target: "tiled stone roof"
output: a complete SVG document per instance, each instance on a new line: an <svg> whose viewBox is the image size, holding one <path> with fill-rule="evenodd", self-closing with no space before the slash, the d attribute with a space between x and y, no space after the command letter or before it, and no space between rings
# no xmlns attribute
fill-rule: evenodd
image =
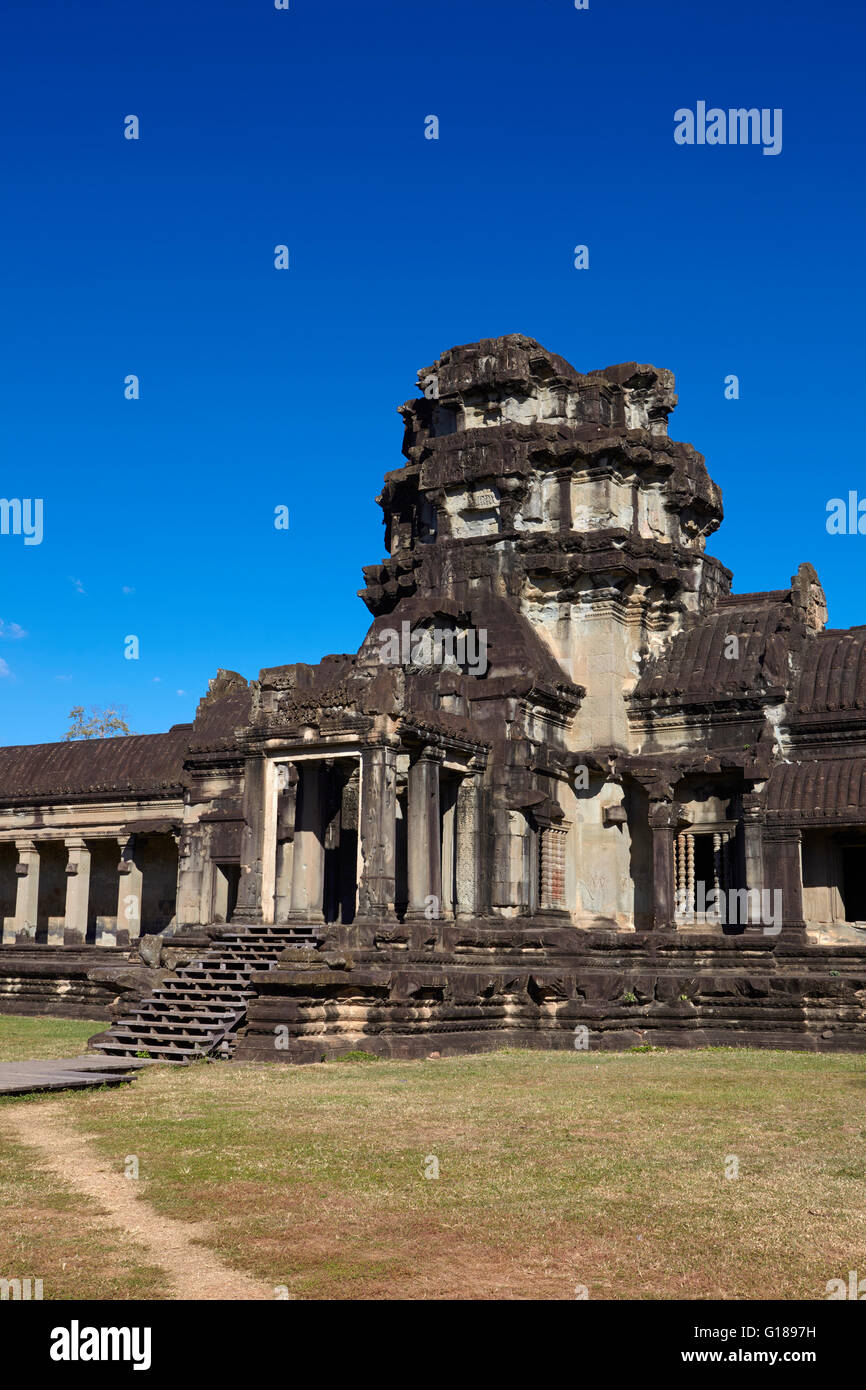
<svg viewBox="0 0 866 1390"><path fill-rule="evenodd" d="M827 630L806 645L796 703L798 713L811 713L866 709L866 627L858 627L848 630Z"/></svg>
<svg viewBox="0 0 866 1390"><path fill-rule="evenodd" d="M784 590L777 593L738 595L723 599L711 613L673 637L661 653L646 666L633 692L634 699L682 698L698 701L721 697L745 696L783 691L788 682L788 656L792 611ZM737 638L737 648L731 643L730 638Z"/></svg>
<svg viewBox="0 0 866 1390"><path fill-rule="evenodd" d="M179 792L184 756L191 737L192 724L182 724L162 734L124 736L0 748L0 801L87 795L102 792Z"/></svg>
<svg viewBox="0 0 866 1390"><path fill-rule="evenodd" d="M777 764L772 772L767 789L767 812L783 815L788 812L798 821L823 822L845 820L862 823L866 817L866 757L842 757Z"/></svg>
<svg viewBox="0 0 866 1390"><path fill-rule="evenodd" d="M220 671L199 705L194 723L177 724L164 733L76 740L32 745L0 747L0 803L116 794L181 794L184 762L191 745L219 746L232 737L235 729L248 723L251 697L247 683L237 673Z"/></svg>

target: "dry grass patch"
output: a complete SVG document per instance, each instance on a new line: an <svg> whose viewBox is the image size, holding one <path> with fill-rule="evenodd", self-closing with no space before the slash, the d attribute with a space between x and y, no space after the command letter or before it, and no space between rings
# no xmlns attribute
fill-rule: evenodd
<svg viewBox="0 0 866 1390"><path fill-rule="evenodd" d="M126 1153L139 1155L144 1193L158 1211L206 1224L213 1246L226 1261L302 1298L573 1298L576 1285L587 1285L591 1298L822 1298L827 1280L866 1265L864 1063L858 1058L745 1050L607 1055L515 1052L429 1062L307 1066L200 1064L185 1070L147 1070L128 1091L70 1094L62 1104L119 1169ZM739 1179L724 1177L728 1154L739 1158ZM439 1179L423 1176L428 1156L439 1160Z"/></svg>
<svg viewBox="0 0 866 1390"><path fill-rule="evenodd" d="M161 1271L148 1264L141 1250L126 1232L105 1222L98 1205L63 1185L44 1170L32 1148L12 1141L4 1128L3 1109L0 1105L0 1277L42 1279L44 1300L115 1299L160 1299L166 1284Z"/></svg>

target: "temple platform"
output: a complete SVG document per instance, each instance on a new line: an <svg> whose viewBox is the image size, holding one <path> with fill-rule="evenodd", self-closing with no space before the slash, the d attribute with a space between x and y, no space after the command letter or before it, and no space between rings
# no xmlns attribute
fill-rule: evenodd
<svg viewBox="0 0 866 1390"><path fill-rule="evenodd" d="M252 974L246 1024L238 1036L237 1060L320 1061L353 1050L402 1057L469 1053L511 1046L545 1049L607 1050L649 1045L672 1047L743 1046L823 1051L866 1051L866 945L820 945L796 930L773 937L757 934L569 932L570 945L527 941L515 924L510 937L481 943L482 927L465 932L463 943L419 950L406 945L353 950L288 951L273 971Z"/></svg>

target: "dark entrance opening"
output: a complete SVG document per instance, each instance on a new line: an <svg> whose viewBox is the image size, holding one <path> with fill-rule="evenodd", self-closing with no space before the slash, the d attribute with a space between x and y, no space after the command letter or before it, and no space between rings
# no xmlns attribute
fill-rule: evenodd
<svg viewBox="0 0 866 1390"><path fill-rule="evenodd" d="M403 921L408 908L408 796L407 787L405 783L398 788L395 833L395 913L399 921Z"/></svg>
<svg viewBox="0 0 866 1390"><path fill-rule="evenodd" d="M117 929L118 893L118 865L120 850L116 840L101 839L87 842L91 855L86 940L91 945L99 940L101 927L113 931Z"/></svg>
<svg viewBox="0 0 866 1390"><path fill-rule="evenodd" d="M10 940L11 938L11 928L16 916L17 886L17 876L15 871L18 855L14 843L0 844L0 931L8 923Z"/></svg>
<svg viewBox="0 0 866 1390"><path fill-rule="evenodd" d="M67 877L65 872L67 861L67 853L64 841L41 842L38 847L40 859L36 943L48 943L49 928L63 928L65 923Z"/></svg>
<svg viewBox="0 0 866 1390"><path fill-rule="evenodd" d="M707 910L707 901L715 886L715 875L713 837L711 834L695 834L694 839L694 868L696 901L695 905L697 910Z"/></svg>
<svg viewBox="0 0 866 1390"><path fill-rule="evenodd" d="M213 915L215 921L229 923L236 908L240 878L240 863L215 863L215 873Z"/></svg>
<svg viewBox="0 0 866 1390"><path fill-rule="evenodd" d="M846 922L857 922L866 921L866 843L861 846L845 846L841 847L842 863L842 894Z"/></svg>
<svg viewBox="0 0 866 1390"><path fill-rule="evenodd" d="M326 922L352 923L356 911L357 885L359 775L357 767L344 761L336 762L327 769L325 785L325 809L323 914Z"/></svg>
<svg viewBox="0 0 866 1390"><path fill-rule="evenodd" d="M141 934L158 933L171 924L175 916L178 857L177 845L172 835L167 833L154 833L136 837L135 859L142 873Z"/></svg>

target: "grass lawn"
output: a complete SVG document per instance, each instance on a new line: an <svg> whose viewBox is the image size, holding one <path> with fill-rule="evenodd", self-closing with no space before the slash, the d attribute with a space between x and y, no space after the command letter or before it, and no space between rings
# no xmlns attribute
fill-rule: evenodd
<svg viewBox="0 0 866 1390"><path fill-rule="evenodd" d="M481 1057L410 1062L330 1063L303 1067L201 1063L186 1069L148 1068L130 1088L67 1094L63 1109L121 1172L126 1154L139 1156L142 1195L158 1212L206 1223L209 1242L226 1262L302 1298L573 1298L579 1285L593 1298L738 1298L823 1299L827 1280L866 1268L866 1115L866 1058L714 1049L623 1054L502 1052ZM40 1192L39 1176L21 1157L7 1166L1 1189L0 1268L13 1240L18 1251L75 1244L74 1225L59 1211L50 1238L37 1212L52 1195ZM120 1296L108 1285L117 1272L106 1254L103 1296ZM84 1296L55 1271L59 1296Z"/></svg>
<svg viewBox="0 0 866 1390"><path fill-rule="evenodd" d="M0 1015L0 1062L70 1057L85 1053L88 1038L108 1027L107 1021L70 1019L51 1017L23 1017L12 1015Z"/></svg>

